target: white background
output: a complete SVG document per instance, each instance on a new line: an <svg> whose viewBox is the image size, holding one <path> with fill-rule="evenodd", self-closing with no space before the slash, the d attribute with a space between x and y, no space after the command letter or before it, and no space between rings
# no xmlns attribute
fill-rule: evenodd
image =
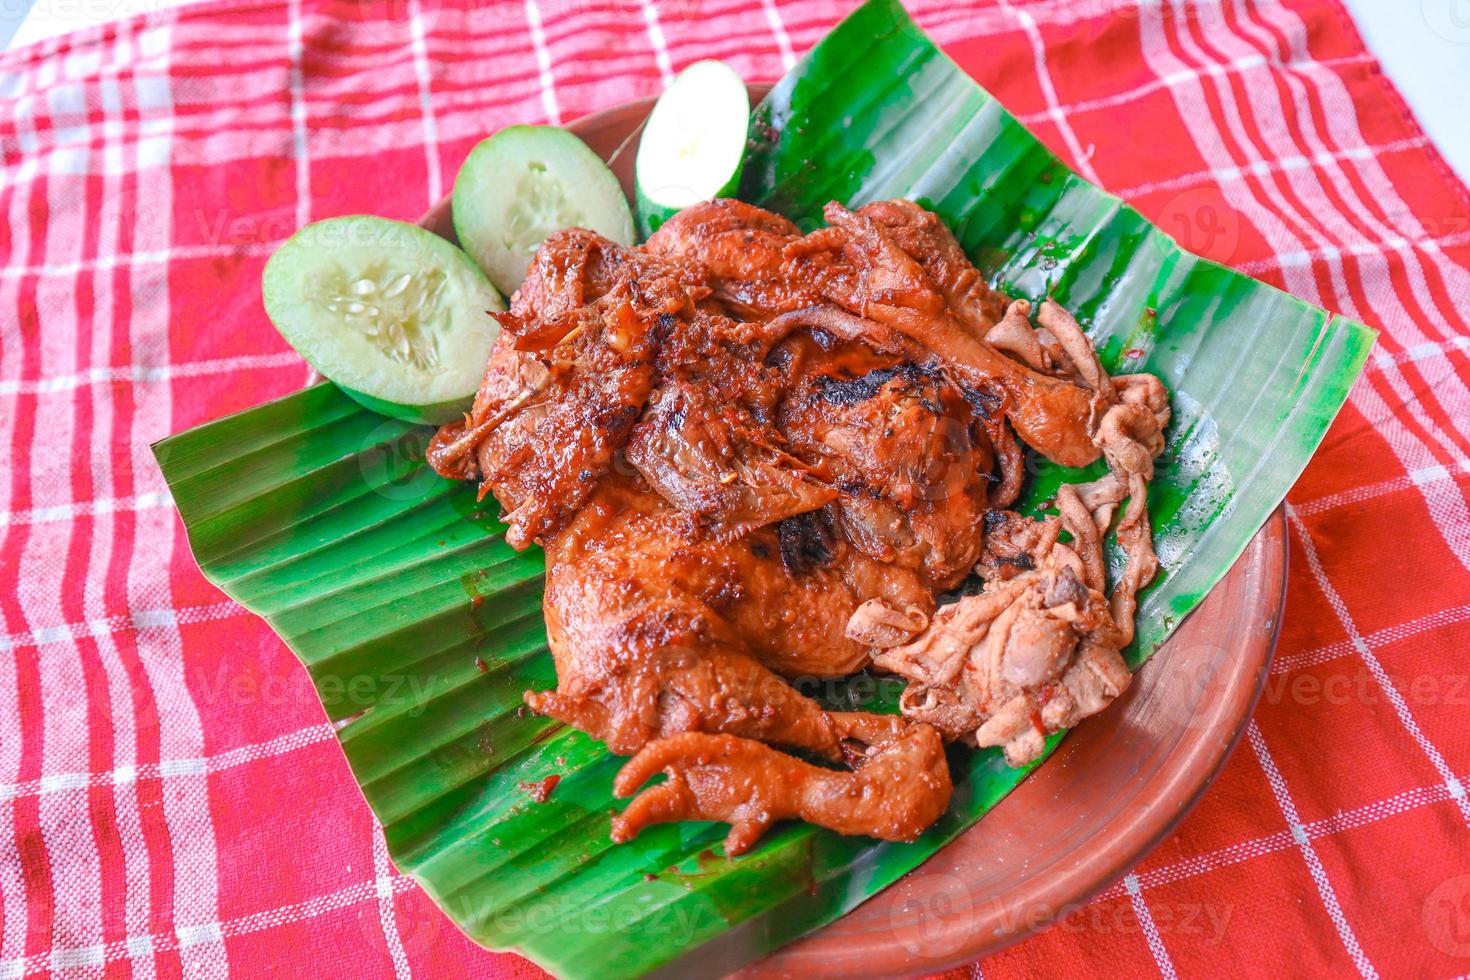
<svg viewBox="0 0 1470 980"><path fill-rule="evenodd" d="M1398 87L1425 130L1464 180L1470 184L1470 0L1344 0L1371 52L1383 63L1386 74ZM0 8L8 19L21 18L9 45L14 47L133 12L161 9L186 3L190 0L113 0L89 3L76 0L36 0L25 13L29 0L0 0ZM0 46L10 31L0 24Z"/></svg>

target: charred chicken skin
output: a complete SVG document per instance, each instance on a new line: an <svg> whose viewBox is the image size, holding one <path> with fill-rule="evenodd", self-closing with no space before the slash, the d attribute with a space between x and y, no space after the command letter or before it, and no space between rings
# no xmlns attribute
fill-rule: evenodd
<svg viewBox="0 0 1470 980"><path fill-rule="evenodd" d="M546 549L545 619L559 679L555 691L527 692L529 707L587 732L630 759L614 787L634 799L613 823L613 837L625 841L650 824L698 818L729 822L728 853L747 850L773 822L791 818L889 840L912 840L942 814L952 793L945 742L1002 746L1013 765L1036 758L1046 735L1100 710L1129 684L1120 650L1131 641L1136 594L1155 574L1145 495L1169 416L1167 391L1150 375L1109 378L1077 323L1058 306L1011 302L985 284L939 219L906 200L827 209L828 226L804 236L786 219L736 201L716 200L681 211L640 248L626 248L576 228L546 240L512 301L472 411L436 434L428 459L446 477L475 480L503 506L509 544ZM908 678L900 716L827 711L791 685L798 678L842 677L872 665ZM1065 466L1107 458L1107 477L1057 494L1058 515L1034 521L1010 511L1022 483L1022 443ZM1109 595L1100 542L1122 505L1117 535L1129 561ZM978 572L985 590L936 610L936 598Z"/></svg>

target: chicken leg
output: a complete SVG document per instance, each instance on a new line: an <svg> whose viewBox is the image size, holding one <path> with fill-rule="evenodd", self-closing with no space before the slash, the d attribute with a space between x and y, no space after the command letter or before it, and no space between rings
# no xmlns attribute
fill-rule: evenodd
<svg viewBox="0 0 1470 980"><path fill-rule="evenodd" d="M613 840L628 841L649 825L690 819L719 820L732 825L724 844L728 855L742 854L778 820L796 818L849 835L864 835L895 842L913 840L944 811L953 790L941 738L929 725L904 723L890 716L833 714L837 727L850 737L877 736L854 771L827 770L776 751L755 741L732 736L688 733L652 742L625 764L614 781L614 793L627 798L660 770L669 779L641 792L613 822Z"/></svg>

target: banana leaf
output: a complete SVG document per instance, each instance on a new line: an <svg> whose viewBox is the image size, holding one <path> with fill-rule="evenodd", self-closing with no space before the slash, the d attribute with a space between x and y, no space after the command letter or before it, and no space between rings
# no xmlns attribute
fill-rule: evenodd
<svg viewBox="0 0 1470 980"><path fill-rule="evenodd" d="M440 480L422 462L430 430L373 415L327 383L164 440L154 448L203 572L232 598L264 617L308 669L364 796L385 829L391 856L471 938L490 948L517 950L561 977L724 973L838 917L918 865L984 814L1026 775L1006 767L995 750L952 752L957 791L948 812L917 843L897 844L850 838L796 823L781 826L745 857L722 855L723 825L694 822L651 828L630 844L610 846L611 780L620 762L594 740L522 710L521 692L556 682L541 617L542 554L510 550L492 511L469 486ZM1163 573L1142 602L1132 664L1141 663L1224 574L1296 479L1347 396L1373 342L1373 332L1185 251L1131 208L1075 175L928 40L894 0L869 0L815 47L756 108L741 195L813 227L825 202L910 197L943 215L983 272L1013 296L1055 297L1078 313L1111 368L1156 371L1174 393L1175 418L1149 501ZM895 685L870 682L813 693L892 710ZM1028 498L1033 509L1058 483L1094 475L1037 463Z"/></svg>

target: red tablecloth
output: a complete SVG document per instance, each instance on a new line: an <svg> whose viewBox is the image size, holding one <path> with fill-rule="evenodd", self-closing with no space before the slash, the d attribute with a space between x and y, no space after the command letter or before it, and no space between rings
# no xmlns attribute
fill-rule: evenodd
<svg viewBox="0 0 1470 980"><path fill-rule="evenodd" d="M496 0L492 2L249 0L186 7L0 56L0 251L0 763L0 977L60 971L206 975L261 972L502 976L535 972L526 962L473 948L391 864L301 669L268 629L201 579L147 447L151 440L300 387L307 369L268 325L257 294L260 267L274 244L306 220L361 210L412 220L443 192L472 143L507 122L559 121L658 90L671 73L696 58L725 58L747 79L774 79L847 9L824 0ZM1233 973L1446 975L1470 972L1470 725L1470 332L1470 201L1382 75L1335 0L992 2L970 9L924 0L915 13L947 50L1083 173L1125 197L1194 249L1385 329L1381 345L1326 444L1290 497L1291 580L1281 644L1265 698L1226 773L1180 830L1122 882L1048 932L978 964L976 975Z"/></svg>

